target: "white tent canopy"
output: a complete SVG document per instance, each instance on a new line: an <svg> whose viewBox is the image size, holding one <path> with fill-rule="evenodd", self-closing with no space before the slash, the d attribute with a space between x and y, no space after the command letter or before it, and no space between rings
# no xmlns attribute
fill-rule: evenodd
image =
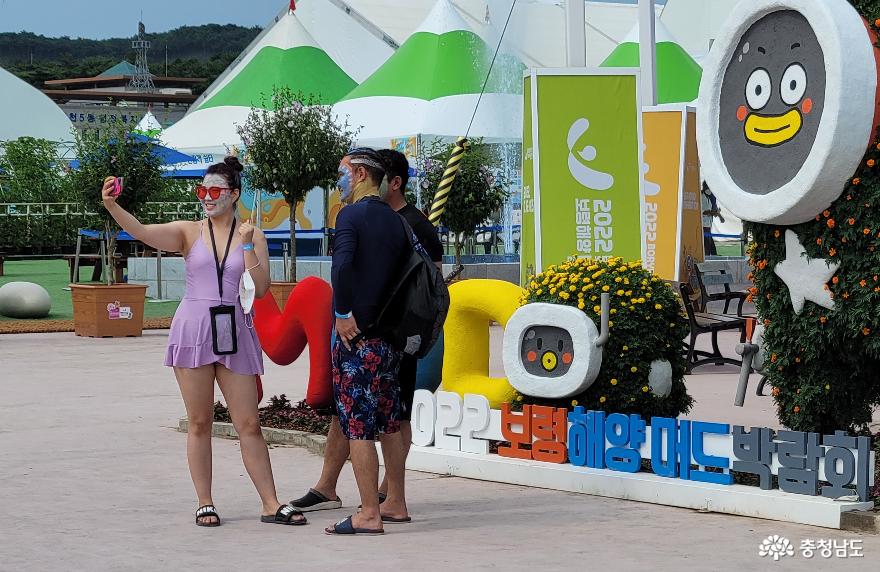
<svg viewBox="0 0 880 572"><path fill-rule="evenodd" d="M253 107L259 106L264 97L271 96L272 86L288 86L293 90L317 96L325 103L334 103L387 59L394 49L381 39L381 35L350 16L334 3L323 0L304 0L297 3L296 12L290 12L285 8L195 103L184 118L164 132L162 138L165 144L189 154L221 154L233 146L241 146L236 127L244 123Z"/></svg>
<svg viewBox="0 0 880 572"><path fill-rule="evenodd" d="M352 125L363 127L358 137L362 143L416 135L452 137L466 134L473 118L469 135L496 141L521 138L522 96L516 92L521 84L523 67L509 56L498 58L485 94L480 95L495 47L487 45L470 27L449 0L436 0L434 7L417 29L388 61L344 99L333 107L340 118L347 117ZM419 62L418 69L411 67L414 61Z"/></svg>
<svg viewBox="0 0 880 572"><path fill-rule="evenodd" d="M73 139L71 122L60 108L41 92L0 67L0 141L11 140L26 136L45 139L56 142L68 142Z"/></svg>

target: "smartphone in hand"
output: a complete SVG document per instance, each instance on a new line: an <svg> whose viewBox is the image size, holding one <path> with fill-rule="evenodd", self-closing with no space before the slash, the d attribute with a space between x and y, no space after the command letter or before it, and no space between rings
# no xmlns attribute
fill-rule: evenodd
<svg viewBox="0 0 880 572"><path fill-rule="evenodd" d="M124 187L124 177L114 177L114 183L113 190L109 195L115 198L121 195Z"/></svg>

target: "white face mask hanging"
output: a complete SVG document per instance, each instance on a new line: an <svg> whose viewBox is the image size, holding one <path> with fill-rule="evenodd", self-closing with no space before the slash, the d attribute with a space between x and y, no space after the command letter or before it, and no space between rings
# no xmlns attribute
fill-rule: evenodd
<svg viewBox="0 0 880 572"><path fill-rule="evenodd" d="M246 323L250 329L252 326L252 320L247 320L251 313L255 298L255 284L249 270L245 270L241 276L239 287L239 296L241 305L246 319Z"/></svg>

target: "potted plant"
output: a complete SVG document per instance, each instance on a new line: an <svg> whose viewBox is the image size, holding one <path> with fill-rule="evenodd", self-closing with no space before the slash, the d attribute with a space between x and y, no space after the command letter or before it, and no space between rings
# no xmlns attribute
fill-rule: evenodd
<svg viewBox="0 0 880 572"><path fill-rule="evenodd" d="M116 201L125 209L136 217L156 193L161 191L163 184L161 177L161 158L154 151L152 140L133 136L129 130L121 124L111 124L108 129L76 133L75 146L80 165L70 173L72 183L78 191L85 210L97 212L103 228L105 284L71 284L74 313L74 327L76 335L98 337L141 336L143 328L143 315L146 285L115 283L114 265L118 227L103 205L100 192L105 176L123 177L123 192Z"/></svg>
<svg viewBox="0 0 880 572"><path fill-rule="evenodd" d="M336 182L339 160L351 148L355 132L350 130L348 122L341 123L336 120L330 106L322 105L315 96L292 92L289 88L275 88L270 101L264 100L261 106L252 110L245 124L237 128L245 147L245 176L256 192L281 193L289 207L291 263L286 270L285 282L272 282L272 293L282 307L296 282L296 208L305 198L307 193L316 187L326 188Z"/></svg>
<svg viewBox="0 0 880 572"><path fill-rule="evenodd" d="M464 154L444 211L440 219L441 224L447 228L454 239L455 263L458 268L461 264L463 247L467 239L475 234L477 227L486 221L501 208L508 196L506 188L508 184L499 148L476 139L472 141ZM419 169L424 175L420 189L423 204L431 205L449 158L455 145L436 140L429 145L418 161Z"/></svg>

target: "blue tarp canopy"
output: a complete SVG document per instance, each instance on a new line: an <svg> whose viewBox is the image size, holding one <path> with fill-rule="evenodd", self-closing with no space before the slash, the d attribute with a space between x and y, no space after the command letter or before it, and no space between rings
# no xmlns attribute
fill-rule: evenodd
<svg viewBox="0 0 880 572"><path fill-rule="evenodd" d="M153 154L161 159L164 165L172 165L195 161L195 158L168 147L163 146L156 140L137 133L132 133L128 135L133 141L144 143L150 142L153 145L152 150ZM70 168L74 169L78 169L80 165L79 160L74 160L69 163Z"/></svg>

